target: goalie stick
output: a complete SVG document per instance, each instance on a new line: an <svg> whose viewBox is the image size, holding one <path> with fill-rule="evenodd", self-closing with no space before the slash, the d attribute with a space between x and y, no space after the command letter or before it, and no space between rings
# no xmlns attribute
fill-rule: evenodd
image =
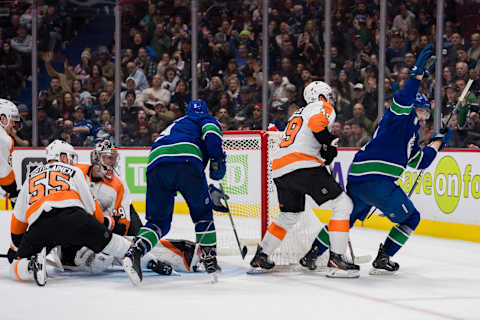
<svg viewBox="0 0 480 320"><path fill-rule="evenodd" d="M447 127L453 115L458 109L467 95L471 86L473 82L473 79L469 79L464 89L461 94L457 103L454 108L451 112L447 120L444 125L444 128ZM410 198L414 191L420 179L423 175L425 169L422 169L419 174L418 174L414 183L411 189L408 194L409 199ZM375 212L376 212L377 208L375 207L372 211L367 217L368 220Z"/></svg>

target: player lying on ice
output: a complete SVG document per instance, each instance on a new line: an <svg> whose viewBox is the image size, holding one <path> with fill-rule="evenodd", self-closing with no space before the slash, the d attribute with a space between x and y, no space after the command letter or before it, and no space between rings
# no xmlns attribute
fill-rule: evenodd
<svg viewBox="0 0 480 320"><path fill-rule="evenodd" d="M163 131L152 146L148 161L148 165L146 173L147 179L146 208L146 224L140 229L123 261L123 266L131 281L134 285L138 285L142 280L142 271L140 267L140 258L149 252L170 230L173 212L174 200L177 191L181 193L188 205L192 220L195 225L196 238L201 250L201 260L206 270L212 277L213 282L217 280L217 274L220 270L217 264L216 253L216 233L213 218L212 205L204 170L210 160L210 177L214 180L220 180L224 177L226 169L225 162L225 154L222 148L222 138L223 134L219 123L208 111L207 105L201 100L192 100L187 107L185 116L178 119Z"/></svg>
<svg viewBox="0 0 480 320"><path fill-rule="evenodd" d="M336 117L333 106L332 89L325 83L318 80L309 84L304 90L304 96L307 106L294 113L290 118L279 146L279 151L273 155L272 168L272 173L277 190L280 207L280 214L276 220L271 223L250 264L254 269L250 273L260 273L272 269L276 264L269 258L279 246L289 230L297 223L298 219L305 209L305 196L309 195L319 205L331 200L332 206L332 216L329 223L329 227L332 232L327 276L353 278L359 276L359 266L349 262L344 257L346 252L349 235L349 216L353 207L352 202L325 167L332 162L337 155L336 143L337 139L330 132ZM306 262L300 261L301 265L307 267ZM321 160L320 155L325 161Z"/></svg>
<svg viewBox="0 0 480 320"><path fill-rule="evenodd" d="M372 207L378 208L391 221L396 224L391 230L384 243L380 244L377 257L373 262L370 274L388 274L393 273L399 269L399 264L390 260L407 241L420 222L420 214L403 190L395 183L403 173L407 166L416 169L425 169L432 163L438 151L443 149L447 144L451 135L449 128L433 137L430 145L421 149L418 144L420 123L428 119L430 115L430 103L423 94L417 93L422 79L425 73L425 65L432 52L431 46L427 45L420 53L415 65L412 69L410 77L400 91L396 92L391 106L386 111L381 120L372 140L356 153L348 175L347 192L353 202L353 210L350 216L350 229L357 220L364 220ZM315 260L331 246L332 234L330 227L324 226L313 243L311 250L302 259L315 269Z"/></svg>
<svg viewBox="0 0 480 320"><path fill-rule="evenodd" d="M106 227L112 232L124 236L135 236L140 229L142 223L130 200L129 192L124 183L116 174L119 160L119 155L114 145L107 139L96 144L90 155L90 164L79 164L75 165L82 170L86 178L95 201L96 209L94 214L99 221L103 220ZM172 270L188 272L196 270L199 259L199 250L195 250L195 243L187 240L172 240L162 239L151 253L159 260L152 259L147 263L146 268L163 275L170 275ZM105 270L114 265L121 265L114 257L101 253L96 254L86 247L70 246L63 246L56 252L60 257L61 267L73 271L77 270L97 273Z"/></svg>
<svg viewBox="0 0 480 320"><path fill-rule="evenodd" d="M71 246L86 247L96 253L102 252L122 260L130 245L130 241L119 235L110 232L104 224L104 219L97 220L94 214L96 206L87 182L81 170L74 166L77 160L77 155L72 146L63 141L56 140L46 147L47 164L36 168L27 178L19 194L11 220L11 245L8 252L8 259L11 264L10 269L10 274L14 279L23 280L35 280L39 286L46 285L46 253L56 246ZM142 266L146 266L150 260L157 260L154 256L150 255L143 258Z"/></svg>

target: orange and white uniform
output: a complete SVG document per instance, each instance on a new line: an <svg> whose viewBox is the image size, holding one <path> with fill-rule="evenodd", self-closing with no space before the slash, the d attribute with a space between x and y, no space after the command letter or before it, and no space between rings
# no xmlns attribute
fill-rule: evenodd
<svg viewBox="0 0 480 320"><path fill-rule="evenodd" d="M95 204L87 183L81 170L73 166L59 162L53 162L39 167L34 170L26 180L20 192L12 215L11 226L11 231L12 235L21 235L27 231L29 226L33 224L40 216L44 212L48 212L54 208L59 208L78 207L82 208L88 213L93 215L95 208ZM18 250L12 243L12 249Z"/></svg>
<svg viewBox="0 0 480 320"><path fill-rule="evenodd" d="M325 102L319 101L307 105L307 106L298 110L290 117L288 125L283 134L279 150L273 155L272 168L273 179L279 177L298 169L317 167L324 164L320 156L320 151L321 145L313 134L330 129L335 119L335 112L332 106Z"/></svg>
<svg viewBox="0 0 480 320"><path fill-rule="evenodd" d="M14 146L14 141L12 137L6 132L4 128L0 126L0 186L7 186L12 184L15 179L15 175L12 167L12 163L11 159Z"/></svg>
<svg viewBox="0 0 480 320"><path fill-rule="evenodd" d="M91 176L91 165L87 164L77 164L76 166L82 171L86 178L95 201L96 208L95 217L103 223L103 217L111 217L119 215L121 217L118 221L126 226L126 233L128 232L131 220L130 213L130 198L128 189L120 178L113 174L112 179L103 179L99 181L94 181ZM111 219L108 229L113 230L114 223Z"/></svg>

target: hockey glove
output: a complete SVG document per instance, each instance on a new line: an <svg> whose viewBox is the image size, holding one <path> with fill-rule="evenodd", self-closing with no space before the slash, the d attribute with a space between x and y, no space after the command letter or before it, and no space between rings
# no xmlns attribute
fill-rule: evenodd
<svg viewBox="0 0 480 320"><path fill-rule="evenodd" d="M215 159L210 159L210 178L214 180L221 180L224 176L226 172L226 163L225 159L226 157L224 153L224 157Z"/></svg>
<svg viewBox="0 0 480 320"><path fill-rule="evenodd" d="M213 206L213 210L220 212L228 212L229 210L227 204L221 201L223 200L228 200L229 199L228 195L227 195L221 190L217 188L212 184L209 185L209 190L210 196L212 199Z"/></svg>
<svg viewBox="0 0 480 320"><path fill-rule="evenodd" d="M121 222L120 219L123 218L119 215L114 215L113 218L115 222L114 228L113 228L112 232L116 234L122 235L126 235L127 233L127 225Z"/></svg>
<svg viewBox="0 0 480 320"><path fill-rule="evenodd" d="M441 128L439 132L434 134L433 139L432 137L431 142L436 141L441 141L442 143L439 149L439 151L443 150L448 144L451 138L451 129L447 127L448 128Z"/></svg>
<svg viewBox="0 0 480 320"><path fill-rule="evenodd" d="M16 259L16 251L14 250L10 247L7 253L7 257L10 264Z"/></svg>
<svg viewBox="0 0 480 320"><path fill-rule="evenodd" d="M336 146L330 145L322 145L320 152L321 157L325 160L325 165L329 165L333 162L334 158L338 155L338 152Z"/></svg>
<svg viewBox="0 0 480 320"><path fill-rule="evenodd" d="M413 68L411 69L410 76L414 77L416 76L420 76L424 74L425 68L427 61L430 57L432 54L432 46L430 45L426 45L420 53Z"/></svg>

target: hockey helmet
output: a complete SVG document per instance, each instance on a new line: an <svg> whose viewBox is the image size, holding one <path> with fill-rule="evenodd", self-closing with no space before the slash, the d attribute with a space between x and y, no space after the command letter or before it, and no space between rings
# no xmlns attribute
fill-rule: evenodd
<svg viewBox="0 0 480 320"><path fill-rule="evenodd" d="M193 100L191 101L190 101L186 109L186 113L189 114L208 114L208 108L206 104L203 100Z"/></svg>
<svg viewBox="0 0 480 320"><path fill-rule="evenodd" d="M107 179L111 179L113 176L113 174L117 167L119 158L117 150L113 144L108 140L104 140L97 143L96 144L90 155L91 164L99 166L103 174Z"/></svg>
<svg viewBox="0 0 480 320"><path fill-rule="evenodd" d="M332 88L326 83L322 81L315 81L306 86L303 93L304 99L307 104L313 103L318 101L319 96L324 96L324 97L328 102L332 104L333 102L333 95Z"/></svg>
<svg viewBox="0 0 480 320"><path fill-rule="evenodd" d="M430 115L430 103L428 99L425 95L421 93L417 93L413 105L415 109L423 109L427 112L427 116L426 119L428 119Z"/></svg>
<svg viewBox="0 0 480 320"><path fill-rule="evenodd" d="M47 161L55 160L56 161L60 161L61 154L66 154L70 164L74 165L73 164L77 163L78 157L78 153L74 150L73 146L66 142L61 140L55 140L49 144L46 148L46 157Z"/></svg>
<svg viewBox="0 0 480 320"><path fill-rule="evenodd" d="M12 102L8 100L4 99L0 99L0 116L5 115L7 119L7 123L5 124L0 123L4 128L8 127L11 122L12 124L12 121L16 123L20 123L21 120L19 112L17 106Z"/></svg>

